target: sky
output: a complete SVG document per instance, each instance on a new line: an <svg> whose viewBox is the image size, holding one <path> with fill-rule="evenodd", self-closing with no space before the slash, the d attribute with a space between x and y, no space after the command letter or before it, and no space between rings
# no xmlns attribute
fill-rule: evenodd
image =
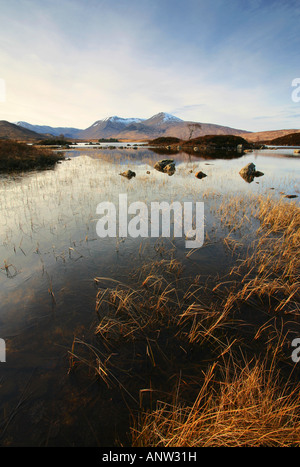
<svg viewBox="0 0 300 467"><path fill-rule="evenodd" d="M300 76L300 0L38 0L0 0L0 120L25 121L32 124L82 128L87 128L96 121L111 116L147 118L159 112L167 112L185 120L218 124L251 131L300 128L300 103L292 99L293 81Z"/></svg>

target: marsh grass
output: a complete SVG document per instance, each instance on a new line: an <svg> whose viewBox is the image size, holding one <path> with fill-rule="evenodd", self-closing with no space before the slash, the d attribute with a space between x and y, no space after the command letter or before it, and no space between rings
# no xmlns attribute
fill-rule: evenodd
<svg viewBox="0 0 300 467"><path fill-rule="evenodd" d="M285 446L300 445L299 383L289 355L291 337L299 328L299 254L300 210L298 205L285 200L259 196L247 198L235 197L220 201L215 212L223 232L228 231L223 240L235 262L223 277L185 277L183 264L176 259L176 249L163 250L164 257L153 261L148 261L132 274L130 285L99 277L94 280L98 287L96 310L99 320L96 329L97 348L102 352L101 362L94 354L94 370L106 384L114 386L116 382L135 401L140 400L132 412L131 442L133 446ZM147 407L145 399L152 401ZM90 370L93 365L89 360Z"/></svg>
<svg viewBox="0 0 300 467"><path fill-rule="evenodd" d="M243 366L237 364L236 360L228 360L221 369L215 362L206 370L200 390L193 404L187 405L177 400L172 403L158 401L154 411L142 414L138 427L132 429L133 446L178 447L237 447L258 446L279 447L300 446L300 422L299 384L289 387L288 382L282 381L275 367L269 366L266 360L261 361L257 360L249 363L245 362Z"/></svg>
<svg viewBox="0 0 300 467"><path fill-rule="evenodd" d="M251 214L259 223L255 238L248 246L246 254L242 254L237 263L230 271L230 276L237 278L238 282L233 284L236 290L234 302L247 303L254 299L267 310L292 314L295 318L299 313L300 283L299 279L300 263L300 209L296 203L287 204L283 199L276 201L270 198L258 197L255 212ZM234 245L239 249L240 245Z"/></svg>

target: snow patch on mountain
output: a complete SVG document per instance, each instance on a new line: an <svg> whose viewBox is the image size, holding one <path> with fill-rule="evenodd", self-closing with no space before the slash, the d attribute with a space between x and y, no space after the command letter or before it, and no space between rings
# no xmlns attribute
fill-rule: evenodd
<svg viewBox="0 0 300 467"><path fill-rule="evenodd" d="M176 116L163 112L161 112L157 114L148 119L147 122L151 123L152 124L163 125L161 124L178 123L182 122L184 121L177 117L174 117Z"/></svg>
<svg viewBox="0 0 300 467"><path fill-rule="evenodd" d="M140 123L144 120L143 119L137 118L122 118L117 116L114 116L106 118L102 121L109 121L115 123L120 123L128 125L134 123Z"/></svg>
<svg viewBox="0 0 300 467"><path fill-rule="evenodd" d="M163 121L168 122L179 122L183 121L183 120L173 115L166 113L162 113L162 115Z"/></svg>

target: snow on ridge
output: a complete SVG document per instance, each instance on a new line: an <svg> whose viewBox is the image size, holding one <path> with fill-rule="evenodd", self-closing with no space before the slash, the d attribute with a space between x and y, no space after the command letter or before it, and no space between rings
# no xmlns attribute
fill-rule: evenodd
<svg viewBox="0 0 300 467"><path fill-rule="evenodd" d="M163 112L161 112L153 116L149 119L150 121L153 120L158 119L160 124L170 122L170 123L175 122L182 122L183 120L170 114Z"/></svg>
<svg viewBox="0 0 300 467"><path fill-rule="evenodd" d="M102 123L109 123L109 122L117 124L121 124L125 126L136 123L141 123L145 121L157 119L160 121L156 122L159 124L177 122L182 122L183 120L173 115L163 112L161 112L153 116L149 119L141 118L123 118L116 115L104 118L105 119L99 120L92 125L92 127L96 127L96 126L101 124Z"/></svg>
<svg viewBox="0 0 300 467"><path fill-rule="evenodd" d="M166 113L162 114L165 116L163 117L165 121L182 121L181 119L173 115Z"/></svg>
<svg viewBox="0 0 300 467"><path fill-rule="evenodd" d="M106 118L102 121L109 121L123 123L127 124L134 123L139 123L143 121L143 119L137 118L122 118L117 116L113 116L111 117Z"/></svg>
<svg viewBox="0 0 300 467"><path fill-rule="evenodd" d="M33 126L33 125L26 123L28 122L22 121L17 121L19 122L14 122L14 124L25 128L29 128L29 127Z"/></svg>

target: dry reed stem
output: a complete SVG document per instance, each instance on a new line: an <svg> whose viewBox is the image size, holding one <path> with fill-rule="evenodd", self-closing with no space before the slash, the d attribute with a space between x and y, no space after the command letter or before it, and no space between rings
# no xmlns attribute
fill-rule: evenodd
<svg viewBox="0 0 300 467"><path fill-rule="evenodd" d="M215 381L216 376L217 364L212 365L206 372L202 386L192 407L178 403L174 405L158 401L156 410L143 415L140 426L132 429L133 446L178 447L208 447L225 446L230 447L253 446L300 446L300 412L299 393L300 385L291 388L286 384L282 384L274 366L268 367L266 361L250 363L241 368L233 361L228 361L223 373L222 381Z"/></svg>

